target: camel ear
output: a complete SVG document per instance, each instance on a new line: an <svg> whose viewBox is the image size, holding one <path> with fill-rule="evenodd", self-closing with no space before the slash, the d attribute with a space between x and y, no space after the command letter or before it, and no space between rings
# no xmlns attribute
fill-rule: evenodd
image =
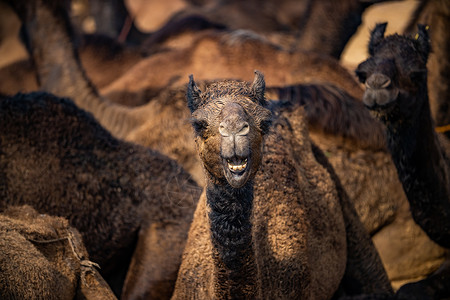
<svg viewBox="0 0 450 300"><path fill-rule="evenodd" d="M378 23L372 31L371 34L368 49L370 55L373 56L375 48L377 47L384 38L384 34L386 29L387 23Z"/></svg>
<svg viewBox="0 0 450 300"><path fill-rule="evenodd" d="M265 106L266 106L266 103L264 95L265 93L265 83L264 76L260 71L256 70L255 71L255 77L251 86L251 90L252 90L255 97L260 105Z"/></svg>
<svg viewBox="0 0 450 300"><path fill-rule="evenodd" d="M200 90L194 81L193 77L192 73L190 76L189 74L189 81L187 89L187 104L192 114L195 110L197 110L199 106L201 101L201 97L200 96L201 92Z"/></svg>
<svg viewBox="0 0 450 300"><path fill-rule="evenodd" d="M418 49L425 62L427 61L429 53L430 53L431 47L428 29L429 29L429 27L425 25L421 24L418 24L418 32L415 37L416 42L417 40Z"/></svg>

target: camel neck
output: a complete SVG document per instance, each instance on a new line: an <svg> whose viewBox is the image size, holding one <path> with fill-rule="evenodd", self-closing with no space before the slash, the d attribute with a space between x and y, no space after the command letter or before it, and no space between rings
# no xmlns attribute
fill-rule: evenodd
<svg viewBox="0 0 450 300"><path fill-rule="evenodd" d="M450 234L450 190L449 183L450 169L445 159L444 150L441 146L434 128L427 99L426 100L413 121L405 122L397 122L397 126L388 125L387 136L389 149L397 169L398 175L411 206L412 213L415 220L433 240L446 247L450 246L450 235L441 233L445 231Z"/></svg>
<svg viewBox="0 0 450 300"><path fill-rule="evenodd" d="M107 98L101 97L96 88L86 74L80 61L76 47L76 36L71 26L68 14L61 6L63 4L51 4L41 3L30 17L24 19L27 36L27 42L30 54L35 64L42 89L61 97L69 97L81 108L93 113L103 126L118 138L125 138L130 129L140 125L140 119L129 117L130 109L111 102Z"/></svg>
<svg viewBox="0 0 450 300"><path fill-rule="evenodd" d="M217 289L218 296L229 299L236 298L234 299L255 298L255 287L251 278L256 278L256 271L254 253L253 251L251 217L253 204L253 183L250 182L241 188L235 189L228 185L218 185L208 184L206 192L207 198L207 203L210 209L209 214L209 218L211 229L211 238L213 246L213 255L216 265L216 269L218 278Z"/></svg>
<svg viewBox="0 0 450 300"><path fill-rule="evenodd" d="M429 106L426 100L420 109L417 110L417 114L408 121L400 120L387 124L387 142L395 164L396 164L399 176L404 185L405 190L408 194L408 190L414 189L414 185L421 184L422 182L431 180L430 176L435 177L436 175L434 169L440 164L441 151L437 137L434 131Z"/></svg>
<svg viewBox="0 0 450 300"><path fill-rule="evenodd" d="M45 90L59 96L70 97L79 96L78 93L87 94L93 94L98 96L97 90L92 85L85 75L80 63L77 52L74 45L75 34L71 26L69 17L62 4L54 4L38 3L36 10L23 20L24 25L26 29L28 50L35 63L40 83Z"/></svg>

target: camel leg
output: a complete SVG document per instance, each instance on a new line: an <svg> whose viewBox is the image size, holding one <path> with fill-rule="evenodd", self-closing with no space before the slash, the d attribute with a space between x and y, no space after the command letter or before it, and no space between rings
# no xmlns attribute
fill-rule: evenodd
<svg viewBox="0 0 450 300"><path fill-rule="evenodd" d="M181 263L181 258L187 237L187 233L189 226L188 222L177 223L173 222L161 222L159 223L153 223L145 227L140 229L136 248L131 261L122 292L122 299L169 299L172 295L179 267Z"/></svg>

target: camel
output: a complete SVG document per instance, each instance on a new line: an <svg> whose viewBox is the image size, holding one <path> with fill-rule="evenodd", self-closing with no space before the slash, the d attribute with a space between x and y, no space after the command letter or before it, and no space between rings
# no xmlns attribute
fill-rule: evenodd
<svg viewBox="0 0 450 300"><path fill-rule="evenodd" d="M386 129L387 145L397 169L399 177L409 202L413 218L429 236L433 241L446 248L450 248L450 143L443 135L435 132L429 104L427 82L427 70L426 65L430 50L430 42L426 25L418 25L418 32L415 37L404 35L397 35L384 36L386 23L376 25L372 32L368 48L370 57L359 65L356 72L361 82L366 84L366 91L363 98L364 103L374 116L384 124ZM437 279L450 275L450 267L445 271L439 271ZM450 295L448 288L444 286L446 293Z"/></svg>
<svg viewBox="0 0 450 300"><path fill-rule="evenodd" d="M79 232L75 228L70 227L66 219L37 213L32 207L26 205L17 207L9 207L0 214L0 295L1 299L117 299L98 272L96 264L90 261Z"/></svg>
<svg viewBox="0 0 450 300"><path fill-rule="evenodd" d="M41 213L67 218L71 226L80 232L91 260L100 265L101 274L117 296L125 299L139 297L169 298L173 289L188 231L201 190L186 171L176 162L153 150L113 138L90 114L81 110L70 100L42 92L36 92L29 94L18 94L13 97L6 97L0 100L0 211L11 205L29 205Z"/></svg>
<svg viewBox="0 0 450 300"><path fill-rule="evenodd" d="M281 117L272 119L264 95L265 84L263 75L257 70L252 84L232 80L220 81L207 86L202 92L191 77L187 92L188 106L191 112L197 150L202 162L206 179L206 185L196 210L186 246L172 299L291 299L308 298L329 299L337 293L390 294L392 290L375 248L357 216L353 207L318 149L314 151L307 134L306 124L301 115L292 123Z"/></svg>
<svg viewBox="0 0 450 300"><path fill-rule="evenodd" d="M362 101L369 108L374 116L386 125L387 144L399 174L400 179L410 203L415 221L428 233L433 240L445 247L450 248L450 177L449 144L434 131L434 122L431 116L428 97L426 64L430 48L429 37L425 26L420 25L416 39L407 36L393 35L384 37L384 30L388 24L384 23L376 26L372 33L369 45L370 58L361 63L356 70L356 74L366 86L366 91Z"/></svg>

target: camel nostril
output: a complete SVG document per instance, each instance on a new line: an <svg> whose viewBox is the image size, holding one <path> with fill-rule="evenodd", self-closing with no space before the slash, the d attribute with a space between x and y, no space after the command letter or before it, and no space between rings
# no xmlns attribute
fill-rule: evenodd
<svg viewBox="0 0 450 300"><path fill-rule="evenodd" d="M245 121L242 125L242 128L235 134L238 135L243 136L248 134L250 129L249 128L249 124L246 122Z"/></svg>
<svg viewBox="0 0 450 300"><path fill-rule="evenodd" d="M221 122L219 126L219 132L223 137L236 136L244 136L248 134L250 129L249 126L248 122L236 122L239 124L232 125L228 124L225 122Z"/></svg>
<svg viewBox="0 0 450 300"><path fill-rule="evenodd" d="M390 86L391 82L392 81L388 78L380 87L381 88L386 88Z"/></svg>
<svg viewBox="0 0 450 300"><path fill-rule="evenodd" d="M230 135L230 134L225 125L221 123L219 126L219 132L222 136L227 137Z"/></svg>
<svg viewBox="0 0 450 300"><path fill-rule="evenodd" d="M383 89L388 88L391 84L392 83L390 78L384 74L376 73L374 74L373 74L367 79L366 84L365 84L367 88L372 89Z"/></svg>

